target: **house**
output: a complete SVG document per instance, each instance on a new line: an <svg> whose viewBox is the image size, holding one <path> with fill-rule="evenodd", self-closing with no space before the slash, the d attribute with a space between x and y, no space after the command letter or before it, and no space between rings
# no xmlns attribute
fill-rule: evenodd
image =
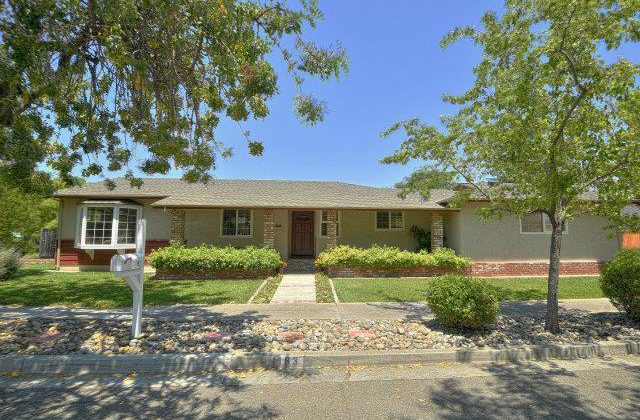
<svg viewBox="0 0 640 420"><path fill-rule="evenodd" d="M518 275L543 275L547 273L550 236L548 219L541 213L532 213L520 219L510 216L488 223L479 220L474 212L487 203L480 201L469 201L456 210L447 206L455 191L443 189L433 190L428 200L416 195L401 199L394 188L379 188L340 182L253 180L216 180L207 184L189 184L179 179L149 178L139 188L131 187L126 179L116 179L114 189L108 189L103 182L91 183L58 191L55 195L60 201L59 242L56 264L62 270L105 269L114 251L101 249L114 244L125 249L133 248L136 221L143 217L147 222L147 252L176 240L189 245L205 244L243 246L252 245L272 247L279 251L283 259L315 257L323 250L339 243L365 247L378 243L415 251L417 244L410 231L413 225L430 230L432 248L446 246L473 260L472 274L485 276ZM611 258L621 245L619 237L609 237L606 218L587 215L566 223L562 246L561 274L598 274L602 263Z"/></svg>

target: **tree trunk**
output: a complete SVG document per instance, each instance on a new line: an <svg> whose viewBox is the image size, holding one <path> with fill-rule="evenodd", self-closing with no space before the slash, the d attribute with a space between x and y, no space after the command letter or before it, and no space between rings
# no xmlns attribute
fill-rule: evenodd
<svg viewBox="0 0 640 420"><path fill-rule="evenodd" d="M545 325L546 330L553 333L560 333L558 314L558 292L560 261L560 254L562 235L562 231L563 221L555 220L551 220L552 228L550 251L550 257L548 279L548 290L547 305Z"/></svg>

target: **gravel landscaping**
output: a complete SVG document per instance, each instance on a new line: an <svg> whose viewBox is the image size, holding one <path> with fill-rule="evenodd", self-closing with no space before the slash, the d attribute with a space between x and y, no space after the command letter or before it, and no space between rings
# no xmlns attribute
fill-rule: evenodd
<svg viewBox="0 0 640 420"><path fill-rule="evenodd" d="M445 331L434 321L417 322L393 321L287 320L261 321L253 319L241 320L223 320L173 321L145 320L145 334L139 339L130 340L130 325L129 321L107 320L30 318L0 320L0 354L121 354L204 353L242 351L264 351L271 352L294 351L433 349L490 347L495 348L515 347L525 345L589 343L599 341L629 340L640 341L640 323L630 321L621 314L611 313L594 314L565 314L561 320L562 334L554 335L545 332L542 318L500 316L496 325L480 333Z"/></svg>

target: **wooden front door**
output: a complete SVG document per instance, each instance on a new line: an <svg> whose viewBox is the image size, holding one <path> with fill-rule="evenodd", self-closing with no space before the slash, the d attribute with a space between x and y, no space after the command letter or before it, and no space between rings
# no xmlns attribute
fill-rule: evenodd
<svg viewBox="0 0 640 420"><path fill-rule="evenodd" d="M291 228L291 256L308 256L312 257L314 254L314 211L293 211L291 217L292 217Z"/></svg>

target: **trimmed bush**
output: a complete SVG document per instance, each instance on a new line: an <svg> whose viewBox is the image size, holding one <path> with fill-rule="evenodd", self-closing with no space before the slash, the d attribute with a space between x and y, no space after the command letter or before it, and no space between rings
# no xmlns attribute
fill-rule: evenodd
<svg viewBox="0 0 640 420"><path fill-rule="evenodd" d="M255 247L251 246L243 248L225 247L219 247L204 245L193 247L187 247L180 245L171 245L171 246L153 250L149 256L149 263L158 270L166 269L198 272L224 270L241 270L254 271L271 269L276 270L282 265L279 253L273 249Z"/></svg>
<svg viewBox="0 0 640 420"><path fill-rule="evenodd" d="M19 251L15 249L5 248L0 248L0 280L8 279L15 276L20 268L20 255Z"/></svg>
<svg viewBox="0 0 640 420"><path fill-rule="evenodd" d="M615 257L606 264L603 268L600 283L603 294L620 310L626 312L628 316L636 320L640 320L640 250L634 249L629 249L618 252Z"/></svg>
<svg viewBox="0 0 640 420"><path fill-rule="evenodd" d="M456 255L454 251L446 248L439 248L433 252L421 251L417 252L403 251L396 247L380 246L375 245L366 249L344 245L340 245L324 251L319 255L315 262L317 266L324 267L332 266L337 267L356 266L386 269L395 269L415 267L429 267L438 268L461 269L470 265L469 259Z"/></svg>
<svg viewBox="0 0 640 420"><path fill-rule="evenodd" d="M447 275L434 280L429 286L427 294L427 302L437 318L444 326L473 329L479 329L491 324L495 323L499 310L498 299L492 287L486 282L459 275Z"/></svg>

